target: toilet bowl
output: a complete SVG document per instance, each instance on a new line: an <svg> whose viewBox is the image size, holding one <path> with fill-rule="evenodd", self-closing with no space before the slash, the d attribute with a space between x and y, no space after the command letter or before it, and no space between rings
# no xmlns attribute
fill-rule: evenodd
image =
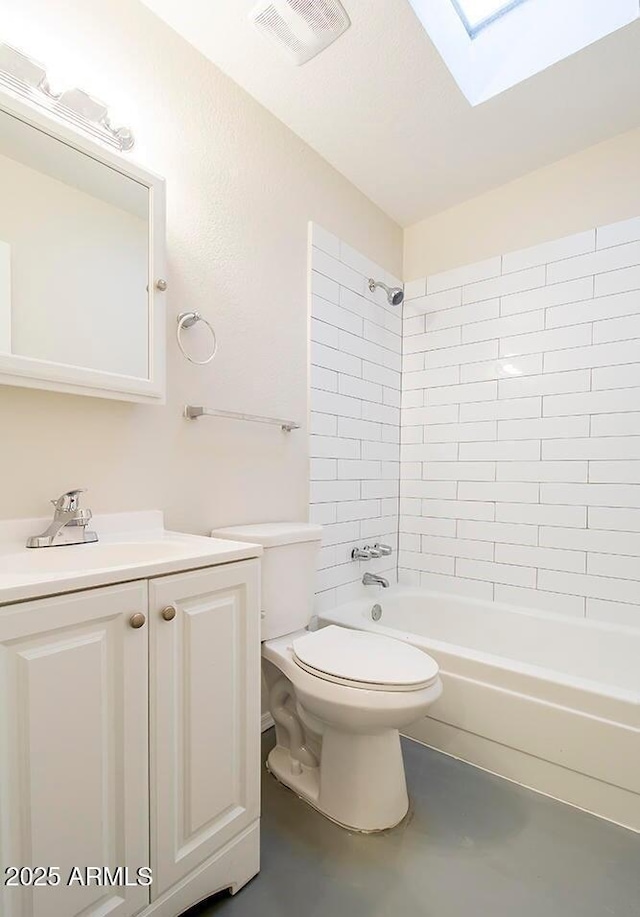
<svg viewBox="0 0 640 917"><path fill-rule="evenodd" d="M312 633L306 627L311 617L315 560L322 532L318 525L277 524L234 527L213 532L214 536L254 542L263 545L262 600L263 670L269 709L276 728L276 743L267 760L270 773L326 816L344 827L363 832L383 831L401 822L409 808L399 730L424 716L442 691L437 662L420 650L394 638L332 625Z"/></svg>

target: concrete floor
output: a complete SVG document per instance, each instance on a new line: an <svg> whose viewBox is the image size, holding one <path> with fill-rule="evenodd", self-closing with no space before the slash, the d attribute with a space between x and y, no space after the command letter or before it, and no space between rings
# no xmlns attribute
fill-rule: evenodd
<svg viewBox="0 0 640 917"><path fill-rule="evenodd" d="M401 826L385 834L365 836L345 831L327 820L263 772L262 872L234 897L223 894L189 911L190 917L427 917L640 917L640 835L636 834L522 788L407 740L403 748L413 811ZM264 736L265 757L274 740L272 730Z"/></svg>

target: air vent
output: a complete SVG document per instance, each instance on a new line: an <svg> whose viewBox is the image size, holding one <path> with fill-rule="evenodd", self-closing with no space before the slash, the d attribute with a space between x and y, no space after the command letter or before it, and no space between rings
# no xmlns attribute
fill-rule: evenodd
<svg viewBox="0 0 640 917"><path fill-rule="evenodd" d="M257 29L269 38L297 65L305 63L330 45L350 27L350 20L339 0L263 0L250 12L250 18Z"/></svg>

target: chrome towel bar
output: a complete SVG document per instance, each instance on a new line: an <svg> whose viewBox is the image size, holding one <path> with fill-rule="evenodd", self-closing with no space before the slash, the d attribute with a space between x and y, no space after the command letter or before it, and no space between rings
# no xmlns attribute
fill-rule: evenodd
<svg viewBox="0 0 640 917"><path fill-rule="evenodd" d="M184 411L184 416L191 421L203 416L208 416L280 426L283 431L288 433L294 430L300 429L300 424L292 421L276 418L265 417L243 413L212 409L199 406L186 405Z"/></svg>

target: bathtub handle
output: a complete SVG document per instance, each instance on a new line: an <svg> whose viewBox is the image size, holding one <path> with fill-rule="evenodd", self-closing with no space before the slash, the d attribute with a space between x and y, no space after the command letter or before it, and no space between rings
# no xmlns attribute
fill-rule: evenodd
<svg viewBox="0 0 640 917"><path fill-rule="evenodd" d="M377 548L379 547L373 547L368 545L364 547L364 551L368 553L369 557L374 558L378 558L382 556L382 551Z"/></svg>
<svg viewBox="0 0 640 917"><path fill-rule="evenodd" d="M393 553L393 549L391 546L378 543L374 545L374 549L380 553L376 556L389 556Z"/></svg>

